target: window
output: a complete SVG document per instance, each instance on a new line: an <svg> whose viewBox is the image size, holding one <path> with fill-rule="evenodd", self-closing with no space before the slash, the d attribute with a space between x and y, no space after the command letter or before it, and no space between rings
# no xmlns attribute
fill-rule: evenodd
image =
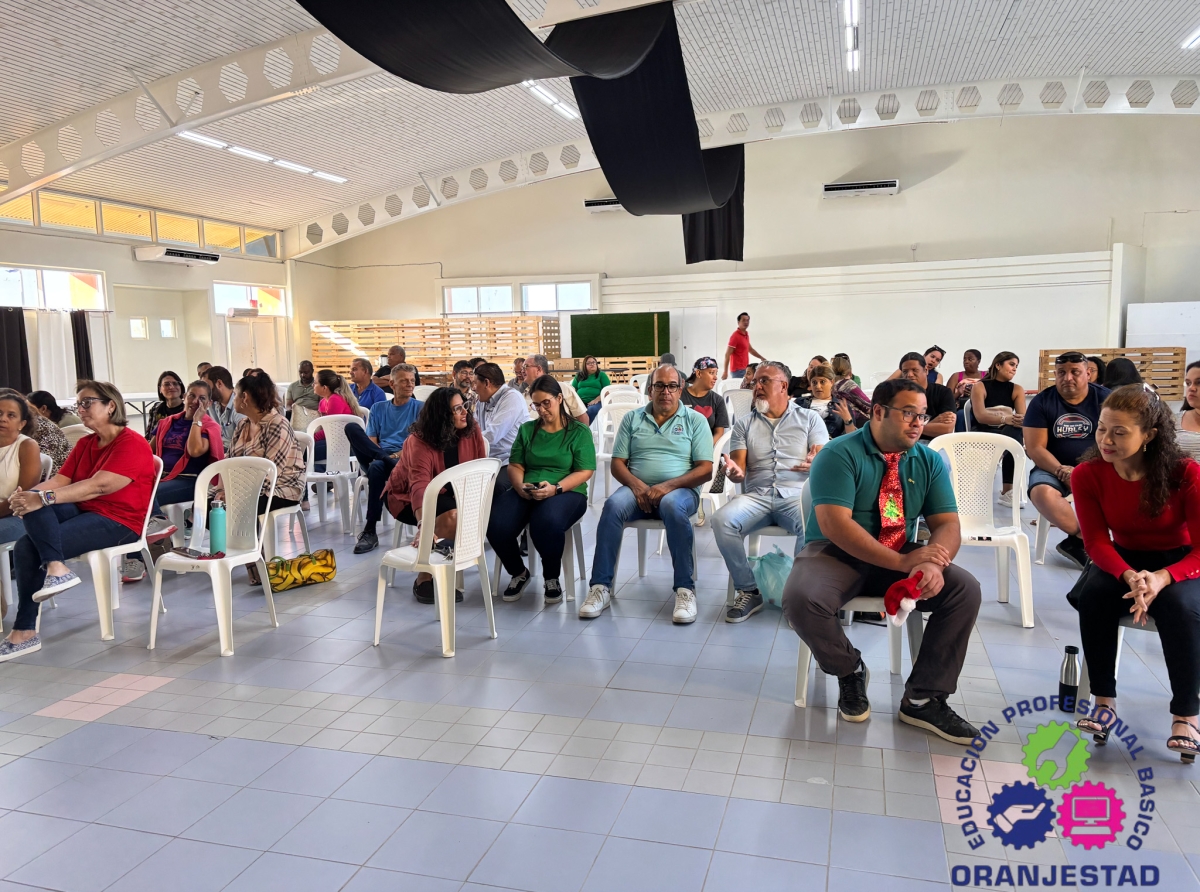
<svg viewBox="0 0 1200 892"><path fill-rule="evenodd" d="M573 283L542 283L522 285L522 307L524 311L534 313L550 313L564 311L591 309L591 282L575 282Z"/></svg>
<svg viewBox="0 0 1200 892"><path fill-rule="evenodd" d="M194 218L178 216L159 212L155 214L157 225L157 241L161 243L172 244L194 247L199 247L199 222Z"/></svg>
<svg viewBox="0 0 1200 892"><path fill-rule="evenodd" d="M74 231L83 231L95 233L97 229L96 202L92 200L45 192L38 192L41 227L47 228L62 229Z"/></svg>
<svg viewBox="0 0 1200 892"><path fill-rule="evenodd" d="M169 319L160 319L160 337L165 338L177 338L176 320L173 318Z"/></svg>
<svg viewBox="0 0 1200 892"><path fill-rule="evenodd" d="M134 339L149 339L148 326L148 321L146 317L130 317L130 336Z"/></svg>
<svg viewBox="0 0 1200 892"><path fill-rule="evenodd" d="M244 231L245 235L245 254L273 258L278 256L278 236L276 232L246 227Z"/></svg>
<svg viewBox="0 0 1200 892"><path fill-rule="evenodd" d="M204 248L227 253L241 253L241 228L236 225L204 220Z"/></svg>
<svg viewBox="0 0 1200 892"><path fill-rule="evenodd" d="M31 193L26 195L0 204L0 221L30 225L34 223L33 212L33 197Z"/></svg>
<svg viewBox="0 0 1200 892"><path fill-rule="evenodd" d="M140 208L111 204L104 202L101 206L101 216L104 234L148 241L152 239L151 211Z"/></svg>
<svg viewBox="0 0 1200 892"><path fill-rule="evenodd" d="M63 309L104 310L106 305L104 281L100 273L0 266L0 306L52 309Z"/></svg>
<svg viewBox="0 0 1200 892"><path fill-rule="evenodd" d="M446 313L450 314L477 313L511 313L513 309L512 285L484 285L474 286L448 287L444 289Z"/></svg>
<svg viewBox="0 0 1200 892"><path fill-rule="evenodd" d="M215 312L220 315L226 315L228 310L238 308L257 308L260 315L270 315L279 316L286 315L284 289L275 287L228 283L213 283Z"/></svg>

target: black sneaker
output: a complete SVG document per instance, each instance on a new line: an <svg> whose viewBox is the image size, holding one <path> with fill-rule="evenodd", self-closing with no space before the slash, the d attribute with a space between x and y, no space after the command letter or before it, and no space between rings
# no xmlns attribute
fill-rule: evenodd
<svg viewBox="0 0 1200 892"><path fill-rule="evenodd" d="M414 597L418 603L430 605L435 602L435 593L433 579L414 582L413 589Z"/></svg>
<svg viewBox="0 0 1200 892"><path fill-rule="evenodd" d="M1071 535L1066 537L1056 545L1056 551L1079 568L1084 569L1088 561L1088 557L1082 539L1077 536Z"/></svg>
<svg viewBox="0 0 1200 892"><path fill-rule="evenodd" d="M558 604L562 602L563 598L563 593L560 581L557 579L544 579L544 604L549 605Z"/></svg>
<svg viewBox="0 0 1200 892"><path fill-rule="evenodd" d="M509 584L502 595L503 600L507 602L511 602L519 600L522 592L530 580L530 574L528 569L524 569L518 576L512 578Z"/></svg>
<svg viewBox="0 0 1200 892"><path fill-rule="evenodd" d="M856 611L853 615L853 621L863 623L875 625L886 625L885 613L879 612L870 612Z"/></svg>
<svg viewBox="0 0 1200 892"><path fill-rule="evenodd" d="M906 696L902 701L899 711L899 721L927 730L948 741L962 745L970 745L980 734L979 730L957 714L948 706L945 696L930 698L928 702L921 706L914 706Z"/></svg>
<svg viewBox="0 0 1200 892"><path fill-rule="evenodd" d="M870 706L867 694L867 687L870 678L869 670L861 660L855 671L838 679L840 691L839 693L838 708L842 718L850 722L862 722L870 717Z"/></svg>
<svg viewBox="0 0 1200 892"><path fill-rule="evenodd" d="M353 551L354 554L364 554L378 547L378 538L376 533L364 531L359 537Z"/></svg>
<svg viewBox="0 0 1200 892"><path fill-rule="evenodd" d="M728 608L725 617L726 623L741 623L757 612L763 609L764 602L759 590L737 590L734 604Z"/></svg>

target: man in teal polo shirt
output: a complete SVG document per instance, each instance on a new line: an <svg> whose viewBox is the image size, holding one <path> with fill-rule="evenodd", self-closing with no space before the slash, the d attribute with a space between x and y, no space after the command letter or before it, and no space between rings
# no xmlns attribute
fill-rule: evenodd
<svg viewBox="0 0 1200 892"><path fill-rule="evenodd" d="M588 595L578 610L581 618L596 618L610 605L617 556L626 523L643 519L662 519L674 569L675 608L672 616L675 623L691 623L697 618L693 556L694 532L691 519L699 507L699 487L712 477L713 442L706 418L679 402L684 378L674 365L659 366L651 380L651 401L646 407L626 413L618 429L613 448L612 475L622 486L606 501L597 528L597 541Z"/></svg>
<svg viewBox="0 0 1200 892"><path fill-rule="evenodd" d="M809 647L822 671L839 678L839 711L844 720L861 723L871 715L866 690L870 677L857 649L849 641L837 615L844 604L858 595L882 596L891 584L920 572L918 610L931 613L899 710L899 719L956 743L968 745L980 732L947 705L947 696L955 691L981 601L980 585L972 575L951 563L961 543L959 517L950 478L940 456L918 441L928 417L925 391L911 380L888 380L875 387L869 424L859 431L834 440L818 454L811 468L808 494L811 505L805 525L805 547L797 557L783 594L783 609L791 625ZM912 541L919 516L923 516L932 534L928 546L920 547Z"/></svg>

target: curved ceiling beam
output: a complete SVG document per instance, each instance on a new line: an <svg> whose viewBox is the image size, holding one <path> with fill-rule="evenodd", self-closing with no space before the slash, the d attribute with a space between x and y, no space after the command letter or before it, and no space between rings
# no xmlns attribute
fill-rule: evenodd
<svg viewBox="0 0 1200 892"><path fill-rule="evenodd" d="M322 87L331 86L377 73L381 70L333 37L326 29L318 28L232 54L145 84L139 83L139 87L0 147L0 175L8 179L8 188L0 193L2 204L85 168L176 134Z"/></svg>

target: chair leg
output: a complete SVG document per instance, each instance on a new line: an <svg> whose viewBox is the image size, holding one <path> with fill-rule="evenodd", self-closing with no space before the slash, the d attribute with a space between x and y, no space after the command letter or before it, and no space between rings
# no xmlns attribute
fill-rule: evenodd
<svg viewBox="0 0 1200 892"><path fill-rule="evenodd" d="M270 581L268 575L266 561L260 557L257 563L257 567L265 596L272 625L274 628L278 628L279 624L277 618Z"/></svg>
<svg viewBox="0 0 1200 892"><path fill-rule="evenodd" d="M1016 553L1018 576L1018 591L1020 604L1022 627L1027 628L1033 628L1035 624L1031 567L1029 549L1022 543L1015 549Z"/></svg>
<svg viewBox="0 0 1200 892"><path fill-rule="evenodd" d="M6 616L9 604L13 602L12 587L10 550L6 549L0 552L0 619Z"/></svg>
<svg viewBox="0 0 1200 892"><path fill-rule="evenodd" d="M920 650L923 638L924 623L923 614L915 610L910 613L905 625L909 642L910 658L915 665Z"/></svg>
<svg viewBox="0 0 1200 892"><path fill-rule="evenodd" d="M121 577L121 566L123 562L123 557L118 557L108 562L108 573L110 581L111 605L113 610L120 609L120 596L122 584Z"/></svg>
<svg viewBox="0 0 1200 892"><path fill-rule="evenodd" d="M375 624L375 629L374 646L378 646L380 642L385 593L388 584L387 579L387 571L391 569L381 565L378 577Z"/></svg>
<svg viewBox="0 0 1200 892"><path fill-rule="evenodd" d="M1047 549L1050 523L1045 517L1039 514L1037 521L1037 527L1035 537L1035 563L1040 565L1044 564Z"/></svg>
<svg viewBox="0 0 1200 892"><path fill-rule="evenodd" d="M112 587L113 581L112 562L104 560L98 552L90 552L88 556L88 561L92 574L101 631L101 640L107 641L114 640Z"/></svg>
<svg viewBox="0 0 1200 892"><path fill-rule="evenodd" d="M214 604L218 627L221 656L232 656L234 652L233 647L232 570L228 569L223 572L216 572L211 575L213 590Z"/></svg>
<svg viewBox="0 0 1200 892"><path fill-rule="evenodd" d="M455 652L455 582L456 576L454 564L437 564L430 567L434 583L435 599L441 626L443 657L453 657Z"/></svg>
<svg viewBox="0 0 1200 892"><path fill-rule="evenodd" d="M888 621L888 636L890 671L892 675L900 676L902 672L902 631L900 627Z"/></svg>
<svg viewBox="0 0 1200 892"><path fill-rule="evenodd" d="M566 534L564 540L564 549L561 566L564 572L563 584L565 600L572 603L575 599L575 585L574 538L570 529Z"/></svg>
<svg viewBox="0 0 1200 892"><path fill-rule="evenodd" d="M995 548L997 565L998 603L1009 603L1010 574L1009 569L1009 551L1007 547Z"/></svg>
<svg viewBox="0 0 1200 892"><path fill-rule="evenodd" d="M485 556L480 555L477 562L485 609L488 617L490 637L494 639L498 637L495 622L494 607L492 593L488 576Z"/></svg>
<svg viewBox="0 0 1200 892"><path fill-rule="evenodd" d="M663 552L666 543L665 534L665 529L660 534L660 541L655 555L661 556Z"/></svg>
<svg viewBox="0 0 1200 892"><path fill-rule="evenodd" d="M638 546L638 566L639 578L645 578L646 572L647 530L638 528L637 532Z"/></svg>
<svg viewBox="0 0 1200 892"><path fill-rule="evenodd" d="M342 528L344 534L350 534L354 531L351 525L349 481L345 479L340 478L335 481L335 495L338 500L341 512Z"/></svg>
<svg viewBox="0 0 1200 892"><path fill-rule="evenodd" d="M153 568L153 596L151 608L151 617L148 649L153 650L156 645L156 637L159 613L159 609L162 605L162 596L161 591L163 571L157 568Z"/></svg>
<svg viewBox="0 0 1200 892"><path fill-rule="evenodd" d="M494 559L493 573L491 581L491 590L495 592L499 592L500 577L501 571L501 563L499 555L496 555Z"/></svg>
<svg viewBox="0 0 1200 892"><path fill-rule="evenodd" d="M301 533L305 548L305 553L311 554L312 551L310 541L309 532L307 528L307 524L303 512L296 512L289 516L294 518L299 516Z"/></svg>
<svg viewBox="0 0 1200 892"><path fill-rule="evenodd" d="M1125 626L1118 626L1117 633L1117 647L1116 656L1114 664L1114 680L1118 676L1120 663L1123 651L1123 646L1125 630Z"/></svg>
<svg viewBox="0 0 1200 892"><path fill-rule="evenodd" d="M574 533L576 552L576 557L578 562L579 578L586 582L588 578L586 567L586 559L584 551L584 544L582 528L579 524L574 527Z"/></svg>
<svg viewBox="0 0 1200 892"><path fill-rule="evenodd" d="M275 557L278 553L276 542L276 524L269 514L264 517L264 524L262 546L262 553L265 558L269 559Z"/></svg>
<svg viewBox="0 0 1200 892"><path fill-rule="evenodd" d="M795 706L802 708L806 707L809 670L811 659L811 649L800 639L797 666L795 700Z"/></svg>
<svg viewBox="0 0 1200 892"><path fill-rule="evenodd" d="M324 524L326 519L327 481L323 480L313 484L317 501L318 513L320 523Z"/></svg>

